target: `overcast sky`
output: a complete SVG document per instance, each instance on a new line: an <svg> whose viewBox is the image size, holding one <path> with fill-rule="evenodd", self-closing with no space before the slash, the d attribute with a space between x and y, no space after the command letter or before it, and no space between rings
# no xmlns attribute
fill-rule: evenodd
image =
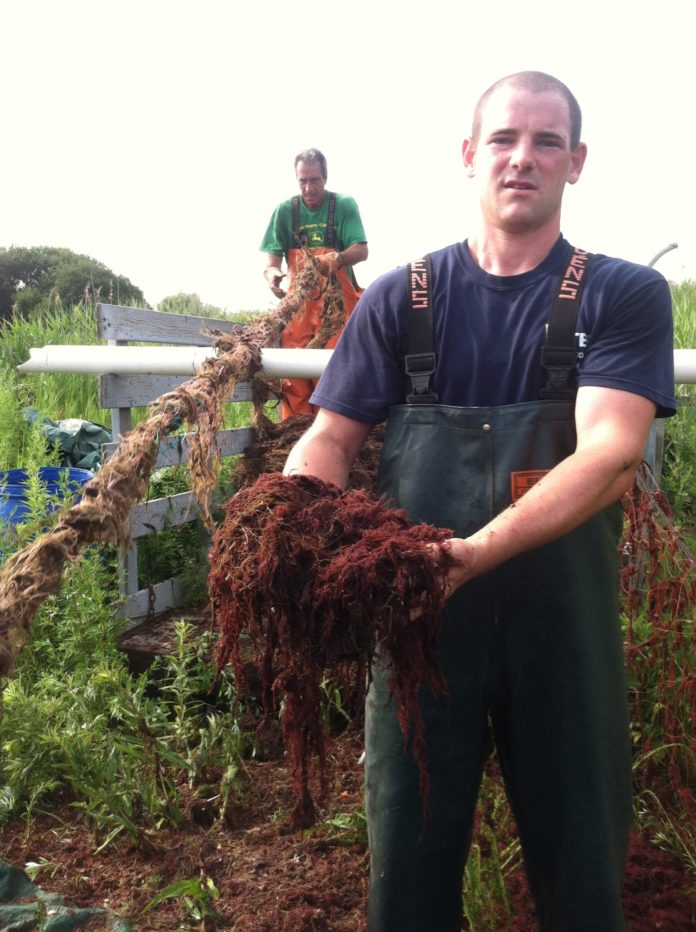
<svg viewBox="0 0 696 932"><path fill-rule="evenodd" d="M0 246L54 245L91 256L138 285L153 306L168 294L196 292L204 302L228 309L267 309L276 304L261 275L265 260L258 248L274 205L295 193L294 154L314 145L328 158L330 189L353 195L361 208L371 257L356 270L361 285L427 251L466 237L473 209L459 150L477 97L499 76L526 68L552 72L572 88L583 109L588 158L581 180L567 192L563 231L575 245L647 263L669 242L679 245L655 266L670 279L696 278L696 146L694 40L690 0L588 0L577 4L540 0L484 4L450 0L355 0L309 3L179 0L8 0L0 1L2 105Z"/></svg>

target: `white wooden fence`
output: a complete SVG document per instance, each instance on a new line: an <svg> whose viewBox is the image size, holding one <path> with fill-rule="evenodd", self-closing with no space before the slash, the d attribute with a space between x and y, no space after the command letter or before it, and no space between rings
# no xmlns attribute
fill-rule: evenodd
<svg viewBox="0 0 696 932"><path fill-rule="evenodd" d="M140 588L138 578L137 540L164 528L180 526L197 519L197 509L193 492L184 492L136 505L131 514L129 533L130 544L121 547L119 557L121 607L119 613L124 621L123 631L141 622L144 618L180 604L183 594L182 577L176 576L146 588ZM96 310L99 336L113 346L142 343L195 346L212 346L213 338L204 336L203 331L209 327L231 329L238 325L218 320L110 305L100 303ZM99 377L100 405L111 410L113 442L102 447L102 458L107 459L117 447L119 436L132 428L132 408L144 406L192 376L182 376L119 374L104 374ZM162 439L155 469L186 463L186 436L173 435ZM221 455L226 456L241 453L253 437L253 429L246 427L221 431L218 439ZM252 396L251 384L238 384L230 401L250 401Z"/></svg>

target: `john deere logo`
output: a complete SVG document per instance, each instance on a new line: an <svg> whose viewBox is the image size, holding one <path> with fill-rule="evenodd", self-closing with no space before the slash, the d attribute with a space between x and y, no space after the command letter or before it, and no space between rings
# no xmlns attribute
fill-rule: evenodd
<svg viewBox="0 0 696 932"><path fill-rule="evenodd" d="M314 231L309 234L308 242L310 247L318 247L323 246L323 236L321 232L317 231Z"/></svg>

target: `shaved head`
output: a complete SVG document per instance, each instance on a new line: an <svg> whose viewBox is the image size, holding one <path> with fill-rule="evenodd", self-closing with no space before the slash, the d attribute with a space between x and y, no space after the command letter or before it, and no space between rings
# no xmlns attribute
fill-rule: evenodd
<svg viewBox="0 0 696 932"><path fill-rule="evenodd" d="M582 123L582 117L579 105L575 97L566 85L556 78L546 73L535 71L523 71L501 78L485 91L475 107L471 133L471 137L475 142L479 138L481 127L483 111L489 98L500 88L506 86L517 87L533 93L540 93L553 92L557 93L565 100L568 107L570 122L570 149L575 149L580 142Z"/></svg>

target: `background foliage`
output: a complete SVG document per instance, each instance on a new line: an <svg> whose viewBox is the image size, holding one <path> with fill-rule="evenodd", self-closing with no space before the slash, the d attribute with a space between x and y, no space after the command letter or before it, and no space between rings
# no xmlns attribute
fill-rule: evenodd
<svg viewBox="0 0 696 932"><path fill-rule="evenodd" d="M43 303L66 307L98 301L131 306L144 306L143 292L125 277L116 274L99 261L64 248L54 247L25 247L13 246L8 248L0 247L0 318L11 318L13 310L26 316Z"/></svg>

